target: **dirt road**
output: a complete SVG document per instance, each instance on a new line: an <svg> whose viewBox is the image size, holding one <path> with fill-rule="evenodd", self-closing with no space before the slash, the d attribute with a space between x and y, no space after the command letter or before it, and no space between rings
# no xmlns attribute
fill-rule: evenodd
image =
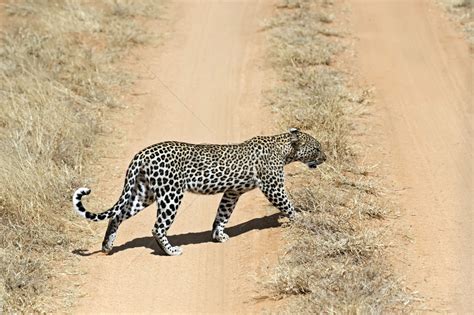
<svg viewBox="0 0 474 315"><path fill-rule="evenodd" d="M167 21L175 21L171 33L161 46L136 52L138 59L131 67L143 77L134 88L134 97L129 97L129 103L138 103L143 108L135 114L133 108L119 120L120 130L126 130L124 155L116 157L105 157L102 162L106 176L98 176L97 183L88 199L91 205L94 198L107 198L111 205L120 192L125 170L133 154L147 145L171 139L197 143L220 143L239 142L255 135L269 133L266 122L268 115L262 108L261 94L265 80L262 65L264 58L262 48L263 34L258 32L261 21L271 9L271 4L258 1L217 2L213 1L195 2L171 2ZM101 247L99 243L79 259L87 274L82 276L84 297L80 298L75 312L85 313L110 312L197 313L249 313L259 311L264 305L251 299L257 295L255 278L269 265L276 264L280 239L276 210L269 205L259 191L253 191L242 197L232 217L227 232L232 238L225 244L212 243L210 230L220 197L187 195L169 232L171 244L183 246L184 254L178 257L163 256L151 236L156 211L154 205L122 224L111 256L104 256L95 252ZM118 150L109 143L109 150ZM159 23L148 27L163 27Z"/></svg>
<svg viewBox="0 0 474 315"><path fill-rule="evenodd" d="M408 282L426 298L429 306L439 310L461 313L473 312L473 213L472 90L472 59L466 42L443 15L433 1L424 0L416 1L407 0L393 1L353 0L352 4L356 35L359 39L357 46L357 65L363 78L369 83L375 85L377 101L375 119L379 123L372 132L378 140L371 150L376 154L381 151L378 158L395 181L398 188L402 188L400 201L402 218L397 225L400 233L406 233L411 242L399 248L397 267L401 273L407 276Z"/></svg>

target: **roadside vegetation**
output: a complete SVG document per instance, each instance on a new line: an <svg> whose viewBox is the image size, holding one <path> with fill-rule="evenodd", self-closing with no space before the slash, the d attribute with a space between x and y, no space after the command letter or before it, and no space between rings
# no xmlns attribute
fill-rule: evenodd
<svg viewBox="0 0 474 315"><path fill-rule="evenodd" d="M472 11L474 7L474 0L438 0L441 4L454 20L458 22L461 26L469 42L471 50L473 49L474 45L474 23L472 15L473 13Z"/></svg>
<svg viewBox="0 0 474 315"><path fill-rule="evenodd" d="M140 28L137 19L155 18L159 10L157 1L105 0L98 2L75 0L16 0L2 4L1 10L6 17L1 26L0 43L0 313L50 312L60 310L71 302L74 288L61 283L61 277L73 270L74 258L70 251L81 246L84 235L91 232L88 226L74 216L70 203L72 192L82 181L82 167L94 157L94 139L102 132L101 120L108 112L121 106L120 95L133 79L130 75L119 71L115 63L124 57L129 48L147 42L154 36Z"/></svg>
<svg viewBox="0 0 474 315"><path fill-rule="evenodd" d="M318 314L379 313L386 311L407 311L414 299L401 282L391 271L391 267L384 256L390 241L386 239L387 229L383 219L394 215L384 198L384 189L373 174L374 169L360 162L364 153L354 134L370 101L370 92L349 86L351 77L337 65L336 61L351 40L341 23L336 22L342 8L329 0L296 0L282 2L277 8L277 16L266 23L265 28L269 36L271 64L280 80L268 94L268 102L280 118L284 128L297 127L314 135L321 143L329 159L314 172L308 172L303 166L291 168L289 174L291 185L292 198L300 212L300 218L288 227L286 234L288 245L286 252L275 272L266 284L275 299L289 298L282 313Z"/></svg>

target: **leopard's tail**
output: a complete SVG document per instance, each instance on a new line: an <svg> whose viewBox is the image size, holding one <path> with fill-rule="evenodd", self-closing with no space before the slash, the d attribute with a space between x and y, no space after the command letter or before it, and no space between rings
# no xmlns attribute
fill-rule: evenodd
<svg viewBox="0 0 474 315"><path fill-rule="evenodd" d="M111 208L101 213L93 213L86 210L81 201L82 197L90 194L91 190L88 188L80 188L75 191L72 199L74 208L77 213L83 217L89 220L94 221L101 221L110 218L114 217L118 213L117 208L118 203Z"/></svg>

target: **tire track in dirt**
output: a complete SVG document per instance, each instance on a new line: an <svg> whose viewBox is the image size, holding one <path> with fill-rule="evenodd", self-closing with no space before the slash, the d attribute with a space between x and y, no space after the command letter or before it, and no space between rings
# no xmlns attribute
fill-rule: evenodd
<svg viewBox="0 0 474 315"><path fill-rule="evenodd" d="M400 274L406 275L409 283L427 299L427 304L435 309L466 314L474 311L472 303L473 291L473 227L472 212L473 208L472 93L472 58L467 44L432 1L358 1L351 1L356 34L359 39L357 46L357 61L363 78L376 86L377 105L374 120L378 121L374 131L376 140L373 144L379 153L374 152L398 187L404 188L400 194L402 218L396 224L401 234L407 234L412 242L398 246L396 264Z"/></svg>
<svg viewBox="0 0 474 315"><path fill-rule="evenodd" d="M106 180L101 176L87 201L102 198L113 204L121 189L126 168L134 153L150 144L170 139L196 143L220 143L239 142L257 134L268 134L268 113L260 106L265 79L263 68L263 34L258 31L262 20L268 13L272 3L256 1L217 2L213 1L193 2L195 1L170 3L168 21L175 21L172 33L162 46L137 51L138 63L131 66L149 78L139 80L134 87L135 98L129 97L130 102L138 103L142 108L137 114L127 117L127 112L118 120L119 130L126 130L124 156L103 160L104 174L113 174ZM121 224L111 257L94 253L101 245L94 245L91 255L80 257L80 263L87 273L80 278L84 295L73 312L88 313L111 312L188 313L251 313L259 311L268 304L255 302L256 279L264 268L276 263L281 236L275 209L271 207L260 192L252 191L241 198L228 226L229 242L222 244L212 243L210 230L217 208L220 196L206 196L186 195L168 235L172 244L182 246L184 253L178 257L163 256L151 236L151 229L155 221L156 207L152 206ZM161 27L158 22L148 27Z"/></svg>

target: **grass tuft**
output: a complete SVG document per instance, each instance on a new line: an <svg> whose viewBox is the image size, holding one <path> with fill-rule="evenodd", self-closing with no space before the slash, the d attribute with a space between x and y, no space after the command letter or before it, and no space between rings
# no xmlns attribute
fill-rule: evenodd
<svg viewBox="0 0 474 315"><path fill-rule="evenodd" d="M386 250L384 220L391 212L383 198L384 190L371 174L371 167L363 166L358 162L360 154L353 134L355 129L354 121L364 113L370 93L366 91L352 91L347 87L349 78L335 65L339 54L346 47L345 32L339 28L335 14L340 8L329 1L287 1L279 7L279 14L264 25L269 35L271 64L279 76L280 82L268 95L268 102L279 116L284 127L298 127L313 134L321 143L329 159L315 172L309 172L302 166L295 166L291 172L292 178L291 197L300 213L299 219L289 226L286 236L288 240L287 252L270 280L266 284L276 299L293 296L284 312L309 314L324 313L374 313L403 310L413 301L413 296L404 289L403 283L392 274L390 266L383 258Z"/></svg>
<svg viewBox="0 0 474 315"><path fill-rule="evenodd" d="M472 17L473 10L474 4L474 0L438 0L438 1L456 22L460 24L470 45L470 49L472 50L474 46L474 21Z"/></svg>
<svg viewBox="0 0 474 315"><path fill-rule="evenodd" d="M28 312L52 312L69 302L70 294L64 286L58 286L60 276L68 271L74 260L71 250L83 245L83 236L91 232L85 223L75 217L71 209L70 200L73 189L81 181L83 164L91 158L96 135L101 132L101 116L122 103L116 96L131 83L131 77L116 70L114 64L134 45L143 43L152 38L131 17L137 16L146 8L147 12L157 12L154 1L140 2L137 10L131 1L108 1L92 4L88 1L74 0L67 1L23 0L9 2L4 6L8 21L0 38L0 265L0 305L5 313ZM117 7L126 8L127 14L117 14Z"/></svg>

